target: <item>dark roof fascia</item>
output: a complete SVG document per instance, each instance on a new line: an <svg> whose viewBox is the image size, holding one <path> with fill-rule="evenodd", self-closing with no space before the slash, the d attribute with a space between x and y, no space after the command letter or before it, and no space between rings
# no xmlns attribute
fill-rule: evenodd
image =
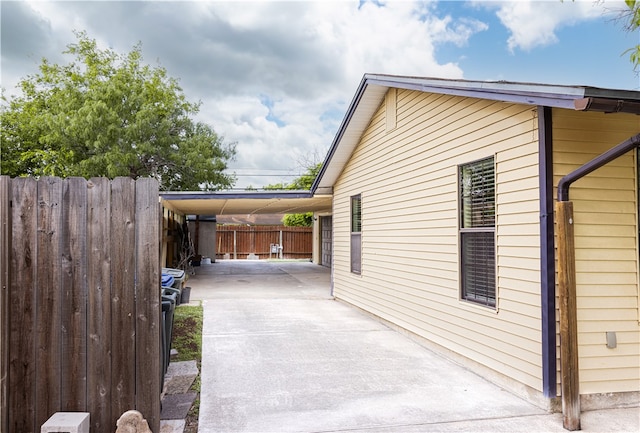
<svg viewBox="0 0 640 433"><path fill-rule="evenodd" d="M574 109L574 100L584 96L584 88L567 86L553 86L504 82L483 82L459 80L425 80L397 77L391 78L369 78L366 83L411 90L425 92L483 99L548 107ZM555 90L550 92L545 92L546 88ZM562 88L566 92L557 92Z"/></svg>
<svg viewBox="0 0 640 433"><path fill-rule="evenodd" d="M631 102L640 102L640 92L636 91L629 90L607 89L591 87L585 87L584 97L604 98L608 99L623 100Z"/></svg>
<svg viewBox="0 0 640 433"><path fill-rule="evenodd" d="M256 191L240 192L214 191L164 192L160 192L160 197L165 200L189 200L228 199L288 199L309 198L313 197L312 191L298 190L293 191Z"/></svg>
<svg viewBox="0 0 640 433"><path fill-rule="evenodd" d="M367 83L367 75L365 75L361 81L342 121L336 135L321 167L310 189L312 195L315 193L322 178L335 153L337 147L345 132L349 122L357 107L366 89Z"/></svg>

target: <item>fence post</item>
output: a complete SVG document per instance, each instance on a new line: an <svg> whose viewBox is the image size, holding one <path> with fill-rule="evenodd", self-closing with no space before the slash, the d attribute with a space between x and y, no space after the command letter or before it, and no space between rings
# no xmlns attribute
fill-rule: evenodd
<svg viewBox="0 0 640 433"><path fill-rule="evenodd" d="M563 414L563 427L570 431L580 430L580 406L577 320L574 234L573 215L573 203L568 201L556 202L556 207L558 239L558 279L560 336L561 391Z"/></svg>
<svg viewBox="0 0 640 433"><path fill-rule="evenodd" d="M11 239L10 237L11 233L10 188L10 178L7 176L0 176L0 433L8 433L8 388L7 384L8 364L8 290L10 277L9 276L9 259Z"/></svg>
<svg viewBox="0 0 640 433"><path fill-rule="evenodd" d="M280 244L279 253L279 258L282 259L283 259L283 252L284 248L283 241L283 233L282 228L279 232L279 246Z"/></svg>

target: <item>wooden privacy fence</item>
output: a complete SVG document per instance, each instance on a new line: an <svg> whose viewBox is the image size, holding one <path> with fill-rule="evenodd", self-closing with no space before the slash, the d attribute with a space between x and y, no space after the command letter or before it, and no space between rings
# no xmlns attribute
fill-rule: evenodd
<svg viewBox="0 0 640 433"><path fill-rule="evenodd" d="M0 288L0 345L3 349L0 361L0 431L5 432L39 432L42 424L56 411L75 411L90 412L91 432L114 432L116 421L125 410L136 409L143 413L153 431L159 431L161 367L160 356L160 210L157 181L150 179L118 179L47 178L35 179L0 176Z"/></svg>
<svg viewBox="0 0 640 433"><path fill-rule="evenodd" d="M217 239L216 258L224 258L227 253L230 258L245 259L250 254L254 254L263 259L272 257L279 258L277 254L271 253L271 245L276 244L282 246L282 258L291 259L304 259L312 257L313 239L312 227L261 226L219 225L216 234Z"/></svg>

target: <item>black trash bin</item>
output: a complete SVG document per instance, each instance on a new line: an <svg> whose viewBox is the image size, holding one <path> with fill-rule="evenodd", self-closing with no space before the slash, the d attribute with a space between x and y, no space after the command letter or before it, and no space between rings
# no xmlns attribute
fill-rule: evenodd
<svg viewBox="0 0 640 433"><path fill-rule="evenodd" d="M162 290L162 315L161 338L161 355L162 371L161 386L163 387L165 375L170 361L171 344L172 336L173 320L178 294L174 291L163 289Z"/></svg>

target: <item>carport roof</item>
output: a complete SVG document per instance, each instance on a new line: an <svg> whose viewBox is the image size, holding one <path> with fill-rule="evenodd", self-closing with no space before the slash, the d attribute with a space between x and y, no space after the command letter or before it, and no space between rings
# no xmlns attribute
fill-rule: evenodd
<svg viewBox="0 0 640 433"><path fill-rule="evenodd" d="M308 191L253 191L231 192L199 192L161 192L160 197L164 206L183 215L238 215L289 213L320 212L330 212L332 204L332 195L313 195Z"/></svg>

